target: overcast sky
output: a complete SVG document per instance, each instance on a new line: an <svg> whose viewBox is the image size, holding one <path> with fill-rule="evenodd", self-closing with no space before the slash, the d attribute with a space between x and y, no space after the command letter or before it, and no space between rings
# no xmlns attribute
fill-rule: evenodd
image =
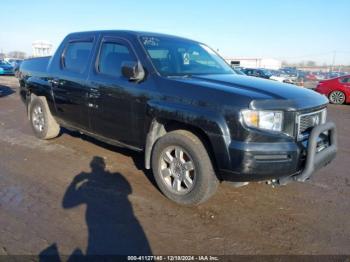
<svg viewBox="0 0 350 262"><path fill-rule="evenodd" d="M58 1L36 0L17 0L15 1L1 1L1 17L2 27L0 33L0 51L7 52L17 50L22 50L31 55L31 43L36 40L46 40L52 43L56 47L65 35L71 32L101 29L124 29L150 31L179 35L202 41L219 51L224 57L262 57L275 58L292 62L304 60L314 60L321 64L325 62L330 63L336 50L336 63L343 64L350 64L350 0L225 0L178 0L174 1L158 0L137 1L87 0L62 0Z"/></svg>

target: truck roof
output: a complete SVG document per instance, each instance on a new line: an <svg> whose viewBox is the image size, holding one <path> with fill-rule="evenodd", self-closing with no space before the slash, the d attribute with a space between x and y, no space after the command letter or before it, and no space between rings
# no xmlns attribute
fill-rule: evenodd
<svg viewBox="0 0 350 262"><path fill-rule="evenodd" d="M69 35L84 34L95 34L102 33L107 34L105 33L122 34L132 36L140 37L141 36L145 36L164 37L173 38L186 40L194 42L199 42L194 40L183 37L168 34L153 32L143 31L123 30L96 30L92 31L88 31L74 32L69 34Z"/></svg>

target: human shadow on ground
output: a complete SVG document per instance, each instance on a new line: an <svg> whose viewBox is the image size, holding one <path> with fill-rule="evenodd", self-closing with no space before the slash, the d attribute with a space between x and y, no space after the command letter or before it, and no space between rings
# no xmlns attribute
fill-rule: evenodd
<svg viewBox="0 0 350 262"><path fill-rule="evenodd" d="M140 152L133 151L133 150L116 146L106 143L95 138L78 132L69 130L65 128L61 128L61 135L66 134L73 137L82 139L83 140L96 145L117 153L125 155L131 157L134 163L136 168L144 173L146 177L152 185L156 188L158 188L152 172L149 170L145 168L145 161L144 154Z"/></svg>
<svg viewBox="0 0 350 262"><path fill-rule="evenodd" d="M132 193L131 187L127 180L119 173L112 173L107 170L104 159L100 157L95 156L90 164L91 172L82 172L75 176L72 182L67 189L63 198L62 205L64 209L70 209L82 205L86 205L86 212L85 216L88 229L88 244L85 252L78 248L74 250L68 261L78 257L82 258L100 255L150 255L152 252L142 227L134 215L132 206L128 199L128 195ZM57 246L53 244L39 254L39 261L51 261L50 259L56 261L60 261L60 257Z"/></svg>

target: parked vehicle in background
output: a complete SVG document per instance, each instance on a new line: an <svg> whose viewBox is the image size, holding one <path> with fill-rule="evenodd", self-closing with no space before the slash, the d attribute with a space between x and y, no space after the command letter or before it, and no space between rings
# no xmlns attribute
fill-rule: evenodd
<svg viewBox="0 0 350 262"><path fill-rule="evenodd" d="M4 60L0 60L0 75L14 75L14 69L12 65Z"/></svg>
<svg viewBox="0 0 350 262"><path fill-rule="evenodd" d="M296 68L292 67L285 67L279 70L283 73L283 74L288 76L292 81L297 81L298 75L298 70Z"/></svg>
<svg viewBox="0 0 350 262"><path fill-rule="evenodd" d="M346 76L339 77L331 79L325 80L320 81L315 90L316 91L328 97L330 102L334 104L340 104L349 103L350 101L350 75L346 75Z"/></svg>
<svg viewBox="0 0 350 262"><path fill-rule="evenodd" d="M325 73L325 79L330 79L339 77L347 75L347 74L343 72L339 72L333 71L334 72L329 72Z"/></svg>
<svg viewBox="0 0 350 262"><path fill-rule="evenodd" d="M58 136L61 126L78 131L108 143L143 152L145 168L153 170L154 178L161 191L170 199L180 204L193 205L204 202L215 192L220 180L228 180L239 186L249 181L269 181L273 184L286 184L293 181L305 182L316 171L333 160L337 150L335 124L326 121L328 99L312 91L272 81L238 75L217 53L203 43L178 37L154 33L126 31L95 31L69 34L63 41L53 56L25 60L20 67L20 95L25 104L34 134L41 139L50 139Z"/></svg>
<svg viewBox="0 0 350 262"><path fill-rule="evenodd" d="M272 70L257 68L245 68L243 71L246 75L251 76L267 79L284 83L294 84L294 82L291 78L287 76L283 76L281 71L276 70Z"/></svg>
<svg viewBox="0 0 350 262"><path fill-rule="evenodd" d="M241 68L236 68L234 67L232 68L235 73L239 75L246 75Z"/></svg>
<svg viewBox="0 0 350 262"><path fill-rule="evenodd" d="M294 84L293 80L287 75L282 72L281 70L268 70L271 72L272 76L271 75L270 79L273 80L285 83Z"/></svg>
<svg viewBox="0 0 350 262"><path fill-rule="evenodd" d="M297 70L298 77L298 81L306 82L305 81L307 80L306 76L307 76L309 72L301 70Z"/></svg>
<svg viewBox="0 0 350 262"><path fill-rule="evenodd" d="M327 79L326 74L327 73L321 72L316 72L315 75L316 79L319 81Z"/></svg>
<svg viewBox="0 0 350 262"><path fill-rule="evenodd" d="M270 79L272 75L270 71L265 69L255 68L245 68L242 70L246 75L250 76L262 78L266 79Z"/></svg>
<svg viewBox="0 0 350 262"><path fill-rule="evenodd" d="M5 61L6 61L14 67L14 68L22 63L23 59L11 58L6 58Z"/></svg>

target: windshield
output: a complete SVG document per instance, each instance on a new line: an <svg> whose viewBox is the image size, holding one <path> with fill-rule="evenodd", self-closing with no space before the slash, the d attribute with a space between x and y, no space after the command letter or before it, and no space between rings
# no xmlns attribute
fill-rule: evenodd
<svg viewBox="0 0 350 262"><path fill-rule="evenodd" d="M169 37L164 37L142 36L141 41L158 72L164 76L182 76L208 74L235 74L229 65L211 49L205 45L187 40L178 39Z"/></svg>

